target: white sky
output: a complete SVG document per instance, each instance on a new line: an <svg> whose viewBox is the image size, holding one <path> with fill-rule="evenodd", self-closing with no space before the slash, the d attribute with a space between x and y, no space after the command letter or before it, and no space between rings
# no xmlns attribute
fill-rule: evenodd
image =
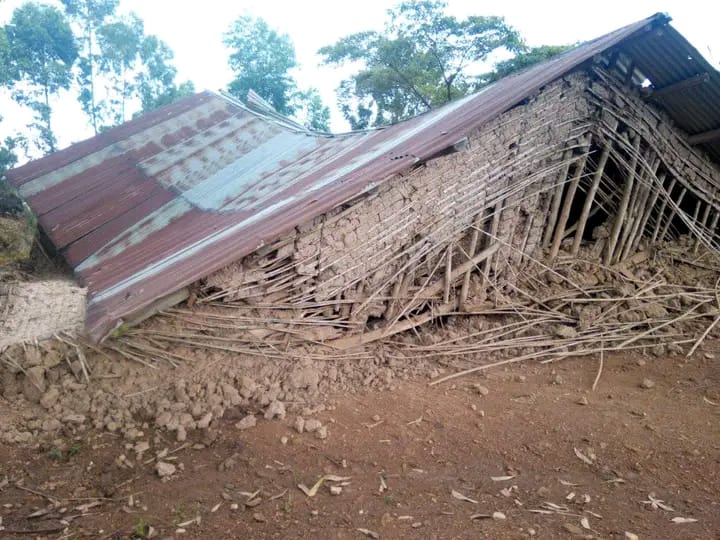
<svg viewBox="0 0 720 540"><path fill-rule="evenodd" d="M347 72L318 66L317 49L349 34L364 30L382 28L386 11L394 2L378 0L347 1L335 0L121 0L120 12L135 11L145 22L146 32L155 34L168 43L175 53L179 81L191 79L198 91L204 89L217 90L225 87L232 77L227 64L228 53L222 43L222 34L238 15L249 14L262 17L273 27L291 36L301 65L295 74L301 87L312 85L319 89L325 103L331 106L333 131L342 131L348 127L335 107L335 89ZM449 11L455 15L501 15L520 32L529 45L562 44L588 40L660 11L672 15L673 25L716 67L720 65L720 1L709 0L607 0L593 4L577 1L449 0ZM91 135L86 120L73 95L59 98L53 118L60 147ZM27 124L28 116L13 104L7 94L0 98L0 113L5 119L0 125L0 138ZM14 8L22 4L24 0L0 0L0 25L10 20Z"/></svg>

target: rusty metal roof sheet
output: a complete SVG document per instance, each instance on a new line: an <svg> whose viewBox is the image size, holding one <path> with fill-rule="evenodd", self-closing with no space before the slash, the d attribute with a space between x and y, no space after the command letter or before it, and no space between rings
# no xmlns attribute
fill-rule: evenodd
<svg viewBox="0 0 720 540"><path fill-rule="evenodd" d="M193 282L250 253L297 226L369 190L387 178L450 147L471 131L532 95L547 84L608 49L667 22L663 15L655 15L582 45L551 60L504 79L478 93L385 129L331 136L306 131L274 115L257 113L226 97L207 92L190 97L7 173L8 180L17 187L37 214L41 226L89 291L86 330L92 339L101 339L123 319L132 316L155 300Z"/></svg>

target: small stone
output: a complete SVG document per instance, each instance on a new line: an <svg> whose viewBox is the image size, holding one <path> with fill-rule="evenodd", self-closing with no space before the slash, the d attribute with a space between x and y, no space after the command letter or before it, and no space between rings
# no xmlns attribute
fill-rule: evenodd
<svg viewBox="0 0 720 540"><path fill-rule="evenodd" d="M556 337L567 339L571 339L577 337L577 330L572 327L564 325L557 325L552 329Z"/></svg>
<svg viewBox="0 0 720 540"><path fill-rule="evenodd" d="M266 410L264 414L264 419L270 420L276 417L280 419L284 419L286 415L285 405L281 401L273 400L269 405Z"/></svg>
<svg viewBox="0 0 720 540"><path fill-rule="evenodd" d="M704 352L704 357L707 359L711 360L715 358L715 356L713 353L707 352L705 354ZM628 534L627 532L626 534Z"/></svg>
<svg viewBox="0 0 720 540"><path fill-rule="evenodd" d="M372 416L372 421L375 422L379 422L381 419L379 415L376 414Z"/></svg>
<svg viewBox="0 0 720 540"><path fill-rule="evenodd" d="M582 396L576 403L583 406L588 405L588 400L586 396Z"/></svg>
<svg viewBox="0 0 720 540"><path fill-rule="evenodd" d="M259 512L255 512L254 514L253 512L253 517L256 522L258 522L262 523L266 522L266 519L263 514Z"/></svg>
<svg viewBox="0 0 720 540"><path fill-rule="evenodd" d="M527 379L525 375L520 374L516 374L514 377L515 382L523 383L527 381Z"/></svg>
<svg viewBox="0 0 720 540"><path fill-rule="evenodd" d="M187 437L187 434L185 429L183 426L179 426L176 435L176 439L178 442L182 442L186 441Z"/></svg>
<svg viewBox="0 0 720 540"><path fill-rule="evenodd" d="M529 536L535 536L537 533L535 529L533 528L529 528L527 531Z"/></svg>
<svg viewBox="0 0 720 540"><path fill-rule="evenodd" d="M59 390L55 387L51 387L42 397L40 400L40 404L46 409L51 409L57 402L60 395Z"/></svg>
<svg viewBox="0 0 720 540"><path fill-rule="evenodd" d="M570 523L564 523L563 528L573 536L577 536L584 537L585 535L584 531L577 525Z"/></svg>
<svg viewBox="0 0 720 540"><path fill-rule="evenodd" d="M326 439L328 435L328 431L326 426L322 426L316 430L316 436L317 438L322 440Z"/></svg>
<svg viewBox="0 0 720 540"><path fill-rule="evenodd" d="M341 494L342 492L342 487L340 486L330 486L329 489L331 495L337 496Z"/></svg>
<svg viewBox="0 0 720 540"><path fill-rule="evenodd" d="M550 491L547 487L541 486L543 487L538 488L537 492L536 492L539 497L546 497L549 495Z"/></svg>
<svg viewBox="0 0 720 540"><path fill-rule="evenodd" d="M655 387L655 382L648 378L645 378L640 385L641 388L646 389L651 389Z"/></svg>
<svg viewBox="0 0 720 540"><path fill-rule="evenodd" d="M640 358L636 360L636 364L641 367L644 367L647 362L642 358ZM664 349L660 350L656 356L660 356L664 355ZM655 351L655 348L653 348L653 351Z"/></svg>
<svg viewBox="0 0 720 540"><path fill-rule="evenodd" d="M83 424L87 418L83 415L79 414L69 414L63 417L63 422L68 423L79 424Z"/></svg>
<svg viewBox="0 0 720 540"><path fill-rule="evenodd" d="M410 526L413 528L418 528L422 527L423 523L421 522L415 522Z"/></svg>
<svg viewBox="0 0 720 540"><path fill-rule="evenodd" d="M305 426L305 421L301 416L297 416L295 420L293 426L295 430L299 433L303 433Z"/></svg>
<svg viewBox="0 0 720 540"><path fill-rule="evenodd" d="M558 385L562 385L563 383L563 379L561 375L560 374L556 374L553 379L552 382L552 384Z"/></svg>
<svg viewBox="0 0 720 540"><path fill-rule="evenodd" d="M162 478L168 477L172 475L176 472L176 468L173 464L161 461L156 464L156 471L159 477Z"/></svg>
<svg viewBox="0 0 720 540"><path fill-rule="evenodd" d="M142 454L150 449L150 446L149 442L145 441L139 441L141 442L136 443L133 448L136 453L139 456L143 455Z"/></svg>
<svg viewBox="0 0 720 540"><path fill-rule="evenodd" d="M230 506L230 510L235 511L239 509L239 505L236 503L232 503Z"/></svg>
<svg viewBox="0 0 720 540"><path fill-rule="evenodd" d="M322 424L319 420L315 419L307 419L304 423L304 430L308 432L313 432L318 430L322 425Z"/></svg>
<svg viewBox="0 0 720 540"><path fill-rule="evenodd" d="M238 454L234 454L221 462L218 466L218 470L221 472L232 470L237 464L237 460Z"/></svg>
<svg viewBox="0 0 720 540"><path fill-rule="evenodd" d="M627 530L624 534L624 538L627 540L639 540L639 536L631 532L627 532Z"/></svg>
<svg viewBox="0 0 720 540"><path fill-rule="evenodd" d="M256 426L257 422L255 415L251 414L246 416L235 424L236 429L245 430Z"/></svg>
<svg viewBox="0 0 720 540"><path fill-rule="evenodd" d="M43 366L35 366L26 370L23 385L23 394L27 400L38 404L46 391L45 370Z"/></svg>
<svg viewBox="0 0 720 540"><path fill-rule="evenodd" d="M478 384L473 384L472 386L476 393L477 393L482 396L487 396L489 393L489 389L486 387L482 385Z"/></svg>
<svg viewBox="0 0 720 540"><path fill-rule="evenodd" d="M492 519L497 520L503 520L507 519L505 514L501 512L497 511L492 513Z"/></svg>
<svg viewBox="0 0 720 540"><path fill-rule="evenodd" d="M280 439L281 444L283 445L287 445L288 441L288 437L286 436L282 436Z"/></svg>
<svg viewBox="0 0 720 540"><path fill-rule="evenodd" d="M213 416L212 412L209 412L203 416L197 423L197 428L200 429L207 429L209 426L212 420Z"/></svg>

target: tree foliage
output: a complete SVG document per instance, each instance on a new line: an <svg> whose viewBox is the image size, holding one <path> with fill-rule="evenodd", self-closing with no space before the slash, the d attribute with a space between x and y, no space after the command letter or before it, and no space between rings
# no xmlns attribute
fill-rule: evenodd
<svg viewBox="0 0 720 540"><path fill-rule="evenodd" d="M463 20L446 14L447 2L440 0L408 0L388 11L388 20L382 32L368 31L348 36L319 50L324 64L335 66L351 64L359 66L359 71L341 84L338 90L338 100L341 111L355 129L392 123L414 115L468 93L478 84L477 66L497 50L504 50L515 52L522 50L523 43L518 33L500 17L470 16Z"/></svg>
<svg viewBox="0 0 720 540"><path fill-rule="evenodd" d="M69 88L72 80L71 70L77 56L77 50L73 33L62 12L55 7L31 3L26 3L14 11L10 24L5 27L10 58L15 82L20 83L14 86L13 97L20 103L28 106L34 112L34 121L29 127L37 130L39 134L36 144L43 153L52 153L56 148L56 138L52 128L50 98L61 90Z"/></svg>
<svg viewBox="0 0 720 540"><path fill-rule="evenodd" d="M79 54L77 79L78 87L78 99L84 112L89 118L95 133L99 131L102 121L103 103L99 101L98 92L99 65L101 56L98 44L98 35L101 28L114 16L120 0L61 0L68 18L76 25L78 32Z"/></svg>
<svg viewBox="0 0 720 540"><path fill-rule="evenodd" d="M276 111L287 116L293 116L307 127L313 129L327 131L329 127L330 110L322 102L317 89L299 90L296 82L290 71L298 66L294 45L287 34L282 34L272 28L262 19L249 16L242 16L233 22L229 29L224 35L224 43L230 49L229 64L235 76L228 87L228 92L241 100L245 100L251 89L271 104Z"/></svg>

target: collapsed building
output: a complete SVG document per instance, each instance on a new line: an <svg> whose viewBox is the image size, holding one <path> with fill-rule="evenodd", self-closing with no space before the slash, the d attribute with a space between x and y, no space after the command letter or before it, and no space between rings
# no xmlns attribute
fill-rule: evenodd
<svg viewBox="0 0 720 540"><path fill-rule="evenodd" d="M545 353L596 350L598 341L618 346L694 343L718 314L716 294L720 175L720 76L660 13L589 42L438 109L387 128L336 135L311 132L281 116L255 97L245 104L210 92L199 93L6 174L36 214L45 247L63 257L81 288L71 290L74 317L47 316L49 328L28 337L28 310L37 318L37 306L25 310L7 294L4 325L6 344L67 330L93 348L101 342L128 359L177 361L176 348L184 347L273 356L292 355L293 346L317 345L337 354L458 314L500 320L450 340L457 354L512 346L531 355L544 346ZM700 272L681 276L673 269L684 263ZM78 290L87 291L86 306L76 309ZM418 354L439 349L415 344ZM622 312L608 327L606 314Z"/></svg>

